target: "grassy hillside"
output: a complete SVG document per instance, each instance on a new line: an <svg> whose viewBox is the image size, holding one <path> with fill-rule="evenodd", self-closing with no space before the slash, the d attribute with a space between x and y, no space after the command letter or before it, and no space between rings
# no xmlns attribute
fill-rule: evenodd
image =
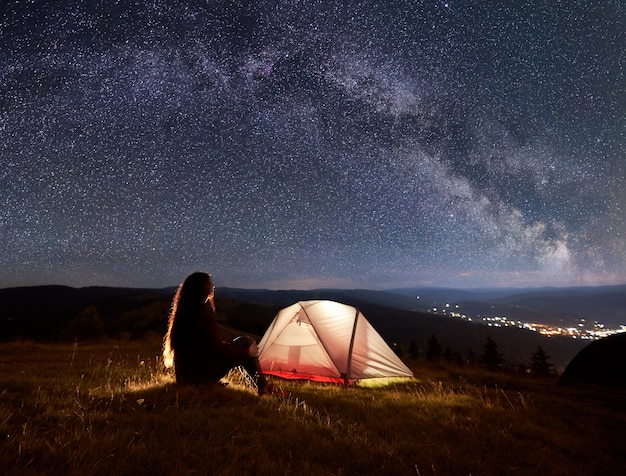
<svg viewBox="0 0 626 476"><path fill-rule="evenodd" d="M480 367L407 360L417 376L415 382L379 388L349 388L309 383L276 381L290 396L257 396L233 373L227 387L180 388L173 384L171 375L160 366L160 339L78 344L0 343L0 465L6 475L39 474L234 474L312 474L525 475L620 474L625 463L626 394L558 388L552 379L533 379L513 374L487 371Z"/></svg>

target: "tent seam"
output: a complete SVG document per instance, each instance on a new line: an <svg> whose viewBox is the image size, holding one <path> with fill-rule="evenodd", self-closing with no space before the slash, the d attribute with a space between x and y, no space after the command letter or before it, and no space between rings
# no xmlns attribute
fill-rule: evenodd
<svg viewBox="0 0 626 476"><path fill-rule="evenodd" d="M352 332L349 348L348 355L346 374L345 383L347 385L351 377L352 357L354 342L356 334L356 330L358 322L358 318L360 313L359 309L355 307L356 312L355 314Z"/></svg>

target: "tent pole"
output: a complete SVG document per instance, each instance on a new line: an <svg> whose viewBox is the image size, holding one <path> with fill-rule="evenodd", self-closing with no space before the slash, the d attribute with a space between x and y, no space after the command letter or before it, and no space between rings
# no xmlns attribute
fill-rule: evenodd
<svg viewBox="0 0 626 476"><path fill-rule="evenodd" d="M356 307L356 313L355 315L353 328L350 342L348 358L346 373L345 374L346 376L344 380L344 386L348 386L351 376L351 370L352 358L353 348L355 337L356 332L359 313L359 311Z"/></svg>

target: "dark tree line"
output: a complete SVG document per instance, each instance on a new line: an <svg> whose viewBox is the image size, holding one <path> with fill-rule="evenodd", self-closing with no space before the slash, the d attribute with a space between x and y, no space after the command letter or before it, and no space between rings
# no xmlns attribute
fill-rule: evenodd
<svg viewBox="0 0 626 476"><path fill-rule="evenodd" d="M491 370L506 369L506 363L503 354L499 351L498 344L488 335L487 340L483 347L480 355L477 360L472 350L469 351L466 358L463 358L460 353L451 351L449 347L442 344L434 333L427 342L424 356L428 361L433 362L442 359L449 361L454 361L460 364L467 363L478 362ZM554 366L550 361L550 356L543 350L541 346L538 346L537 350L532 354L529 366L522 366L520 367L532 375L543 376L548 376L556 374ZM414 339L410 344L409 349L409 355L412 359L417 360L420 354Z"/></svg>

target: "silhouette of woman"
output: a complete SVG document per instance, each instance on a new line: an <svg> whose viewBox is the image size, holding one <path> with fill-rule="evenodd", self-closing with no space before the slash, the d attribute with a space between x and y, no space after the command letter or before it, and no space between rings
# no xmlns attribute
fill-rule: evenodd
<svg viewBox="0 0 626 476"><path fill-rule="evenodd" d="M259 394L263 394L268 383L260 371L258 360L258 348L256 342L251 337L239 337L228 343L220 339L217 323L215 318L214 287L209 274L197 272L188 276L179 287L173 300L169 318L168 329L164 342L164 362L167 367L174 365L176 382L180 384L200 384L219 381L230 369L242 365L256 382Z"/></svg>

